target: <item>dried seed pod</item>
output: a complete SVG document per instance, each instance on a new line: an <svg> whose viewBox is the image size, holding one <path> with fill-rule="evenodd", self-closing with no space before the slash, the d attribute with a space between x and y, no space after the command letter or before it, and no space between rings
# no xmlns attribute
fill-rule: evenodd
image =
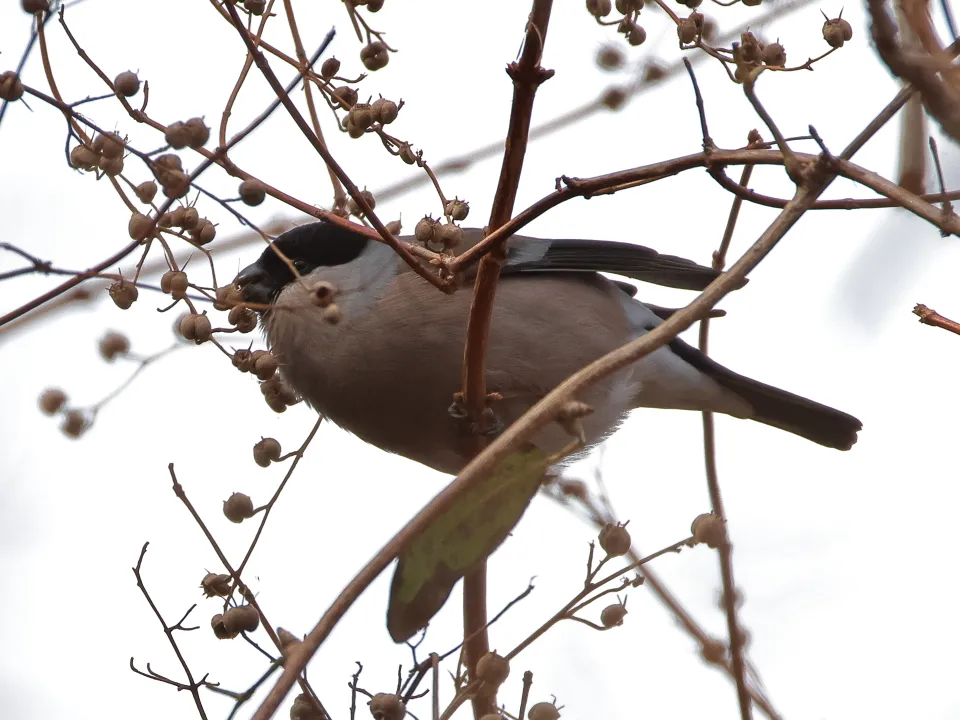
<svg viewBox="0 0 960 720"><path fill-rule="evenodd" d="M265 199L266 193L263 184L258 180L254 178L248 178L241 182L239 188L239 196L244 203L249 206L259 206Z"/></svg>
<svg viewBox="0 0 960 720"><path fill-rule="evenodd" d="M301 693L295 698L290 710L290 720L326 720L324 713L315 705L313 701L307 694Z"/></svg>
<svg viewBox="0 0 960 720"><path fill-rule="evenodd" d="M437 228L440 225L438 221L428 216L424 216L415 226L414 235L417 241L421 243L425 246L434 241Z"/></svg>
<svg viewBox="0 0 960 720"><path fill-rule="evenodd" d="M336 76L340 69L341 63L336 57L329 57L321 64L320 74L322 78L329 80L335 76Z"/></svg>
<svg viewBox="0 0 960 720"><path fill-rule="evenodd" d="M40 408L43 413L48 415L52 415L58 412L65 404L67 400L66 394L61 390L57 388L47 388L40 396L38 402Z"/></svg>
<svg viewBox="0 0 960 720"><path fill-rule="evenodd" d="M632 544L632 540L629 532L624 525L619 524L607 523L600 531L598 540L601 547L610 557L619 557L625 555L630 549Z"/></svg>
<svg viewBox="0 0 960 720"><path fill-rule="evenodd" d="M694 544L698 544L702 543L713 549L719 548L726 541L726 532L723 520L713 513L706 513L700 515L695 518L691 526L691 532Z"/></svg>
<svg viewBox="0 0 960 720"><path fill-rule="evenodd" d="M106 158L117 158L123 155L125 147L122 139L114 133L104 133L96 137L93 142L93 150Z"/></svg>
<svg viewBox="0 0 960 720"><path fill-rule="evenodd" d="M250 497L243 493L235 492L223 504L223 512L226 518L232 522L236 523L240 523L254 515L254 509L252 501Z"/></svg>
<svg viewBox="0 0 960 720"><path fill-rule="evenodd" d="M192 135L191 131L186 124L180 121L177 121L168 126L164 137L167 144L176 149L181 149L187 147L190 143Z"/></svg>
<svg viewBox="0 0 960 720"><path fill-rule="evenodd" d="M191 239L198 245L205 245L211 242L216 236L216 227L208 218L202 218L198 220L196 227L190 231Z"/></svg>
<svg viewBox="0 0 960 720"><path fill-rule="evenodd" d="M211 619L211 626L215 636L219 639L234 639L240 632L228 632L225 627L222 614L216 614Z"/></svg>
<svg viewBox="0 0 960 720"><path fill-rule="evenodd" d="M540 702L532 706L528 712L528 720L557 720L561 717L559 711L555 704L548 702Z"/></svg>
<svg viewBox="0 0 960 720"><path fill-rule="evenodd" d="M233 284L222 286L216 289L216 299L214 303L214 309L222 311L226 311L230 309L243 301L243 295L239 288Z"/></svg>
<svg viewBox="0 0 960 720"><path fill-rule="evenodd" d="M452 223L438 224L435 228L434 237L434 241L441 244L443 250L447 250L456 246L462 241L463 235L462 229L458 226Z"/></svg>
<svg viewBox="0 0 960 720"><path fill-rule="evenodd" d="M181 170L183 169L181 157L174 153L165 153L154 159L153 163L158 174L162 170Z"/></svg>
<svg viewBox="0 0 960 720"><path fill-rule="evenodd" d="M376 205L376 200L372 192L365 189L359 193L361 197L371 211L375 209ZM347 209L349 213L360 217L364 216L365 212L355 200L351 197L347 203Z"/></svg>
<svg viewBox="0 0 960 720"><path fill-rule="evenodd" d="M114 80L114 86L117 92L126 97L131 97L137 94L140 88L140 82L137 74L131 71L125 71L118 74Z"/></svg>
<svg viewBox="0 0 960 720"><path fill-rule="evenodd" d="M677 26L677 32L678 38L682 44L689 44L694 42L697 37L697 28L695 22L689 18L683 18Z"/></svg>
<svg viewBox="0 0 960 720"><path fill-rule="evenodd" d="M348 110L357 102L358 94L356 90L348 86L342 86L334 90L332 100L341 108Z"/></svg>
<svg viewBox="0 0 960 720"><path fill-rule="evenodd" d="M225 574L207 573L204 577L200 586L205 596L209 598L214 596L225 597L229 595L231 591L231 577Z"/></svg>
<svg viewBox="0 0 960 720"><path fill-rule="evenodd" d="M786 55L783 47L778 41L764 46L761 52L761 59L764 64L770 66L784 67L786 64Z"/></svg>
<svg viewBox="0 0 960 720"><path fill-rule="evenodd" d="M174 170L172 171L167 171L159 178L162 186L165 197L175 200L184 197L190 189L190 177L183 172Z"/></svg>
<svg viewBox="0 0 960 720"><path fill-rule="evenodd" d="M156 183L152 181L146 181L136 186L134 191L141 203L150 204L156 195L158 189Z"/></svg>
<svg viewBox="0 0 960 720"><path fill-rule="evenodd" d="M367 10L372 13L375 13L382 9L385 0L368 0L366 4Z"/></svg>
<svg viewBox="0 0 960 720"><path fill-rule="evenodd" d="M508 678L510 671L510 666L509 661L495 652L487 652L477 661L476 670L476 677L481 680L493 686L499 687Z"/></svg>
<svg viewBox="0 0 960 720"><path fill-rule="evenodd" d="M644 0L616 0L615 5L617 12L623 15L628 15L640 11L644 6Z"/></svg>
<svg viewBox="0 0 960 720"><path fill-rule="evenodd" d="M172 226L180 227L183 223L185 214L185 207L181 206L171 211L169 220Z"/></svg>
<svg viewBox="0 0 960 720"><path fill-rule="evenodd" d="M104 157L100 159L99 165L102 171L107 175L113 178L123 172L124 165L123 157L111 158Z"/></svg>
<svg viewBox="0 0 960 720"><path fill-rule="evenodd" d="M264 352L255 359L254 366L254 374L262 381L269 379L275 374L278 368L277 358L271 352Z"/></svg>
<svg viewBox="0 0 960 720"><path fill-rule="evenodd" d="M32 14L39 12L47 12L49 9L49 4L48 0L21 0L22 9L26 12Z"/></svg>
<svg viewBox="0 0 960 720"><path fill-rule="evenodd" d="M228 322L232 325L236 326L239 332L244 333L248 333L255 329L257 324L257 317L255 312L251 309L245 306L237 305L231 309L228 315Z"/></svg>
<svg viewBox="0 0 960 720"><path fill-rule="evenodd" d="M456 198L453 200L447 202L445 209L445 214L450 216L455 221L461 221L465 220L469 212L469 203L465 201Z"/></svg>
<svg viewBox="0 0 960 720"><path fill-rule="evenodd" d="M611 0L586 0L586 7L589 13L598 19L609 15L612 10L612 4Z"/></svg>
<svg viewBox="0 0 960 720"><path fill-rule="evenodd" d="M390 124L396 120L398 116L399 108L395 102L381 98L372 103L371 109L374 120L384 125Z"/></svg>
<svg viewBox="0 0 960 720"><path fill-rule="evenodd" d="M704 20L701 29L701 37L706 42L712 42L716 39L718 32L718 25L710 18Z"/></svg>
<svg viewBox="0 0 960 720"><path fill-rule="evenodd" d="M750 63L760 62L763 45L752 32L745 32L741 34L740 56L743 61Z"/></svg>
<svg viewBox="0 0 960 720"><path fill-rule="evenodd" d="M402 143L399 148L398 155L406 164L412 165L417 163L418 158L417 154L413 149L409 143Z"/></svg>
<svg viewBox="0 0 960 720"><path fill-rule="evenodd" d="M622 625L623 620L627 613L627 610L623 604L618 603L605 607L601 612L601 623L604 628L610 628Z"/></svg>
<svg viewBox="0 0 960 720"><path fill-rule="evenodd" d="M0 73L0 100L11 102L18 100L22 97L24 90L22 83L17 73L10 71Z"/></svg>
<svg viewBox="0 0 960 720"><path fill-rule="evenodd" d="M138 297L138 290L136 285L123 279L112 282L108 289L110 297L117 307L124 310L129 309Z"/></svg>
<svg viewBox="0 0 960 720"><path fill-rule="evenodd" d="M243 349L235 351L232 357L232 362L235 367L242 372L252 372L255 359L254 355L251 351Z"/></svg>
<svg viewBox="0 0 960 720"><path fill-rule="evenodd" d="M182 271L168 270L161 277L160 287L162 291L170 293L175 299L179 300L185 298L189 283L186 273Z"/></svg>
<svg viewBox="0 0 960 720"><path fill-rule="evenodd" d="M635 23L631 23L631 26L629 30L626 34L626 39L631 46L639 46L645 42L647 35L645 29L641 26Z"/></svg>
<svg viewBox="0 0 960 720"><path fill-rule="evenodd" d="M194 323L194 339L197 344L201 344L211 339L212 335L212 325L210 320L205 313L196 315Z"/></svg>
<svg viewBox="0 0 960 720"><path fill-rule="evenodd" d="M253 454L255 462L261 467L267 468L273 462L277 461L281 456L281 447L279 442L275 439L271 437L269 438L263 438L253 446Z"/></svg>
<svg viewBox="0 0 960 720"><path fill-rule="evenodd" d="M60 428L63 433L69 437L78 438L92 426L92 419L80 410L69 410L64 415Z"/></svg>
<svg viewBox="0 0 960 720"><path fill-rule="evenodd" d="M625 61L625 57L620 49L612 45L604 45L597 51L596 62L599 68L606 70L619 70L623 65Z"/></svg>
<svg viewBox="0 0 960 720"><path fill-rule="evenodd" d="M78 145L71 150L70 157L70 162L73 167L82 169L88 171L92 171L98 168L99 157L92 149L84 145Z"/></svg>
<svg viewBox="0 0 960 720"><path fill-rule="evenodd" d="M347 117L348 121L352 122L354 126L363 130L370 128L376 119L371 105L366 103L356 103L349 111Z"/></svg>
<svg viewBox="0 0 960 720"><path fill-rule="evenodd" d="M251 15L260 16L266 11L266 0L244 0L244 7Z"/></svg>
<svg viewBox="0 0 960 720"><path fill-rule="evenodd" d="M259 627L260 620L258 611L251 605L242 606L229 608L223 615L222 621L224 626L228 633L253 632Z"/></svg>
<svg viewBox="0 0 960 720"><path fill-rule="evenodd" d="M199 315L192 313L186 313L180 319L178 325L178 333L186 340L191 341L196 339L196 321Z"/></svg>
<svg viewBox="0 0 960 720"><path fill-rule="evenodd" d="M188 143L190 147L194 149L202 147L209 140L210 134L210 130L205 124L202 118L198 117L194 117L186 121L185 125L189 134L189 138Z"/></svg>
<svg viewBox="0 0 960 720"><path fill-rule="evenodd" d="M403 720L406 714L406 708L404 704L397 695L390 693L378 693L367 703L374 720Z"/></svg>
<svg viewBox="0 0 960 720"><path fill-rule="evenodd" d="M117 356L128 354L130 347L130 343L128 338L121 333L113 331L108 331L100 340L98 344L98 350L102 358L109 362L113 362Z"/></svg>
<svg viewBox="0 0 960 720"><path fill-rule="evenodd" d="M617 111L625 104L627 97L627 93L623 88L617 87L611 87L606 90L603 95L601 101L604 106L611 110Z"/></svg>
<svg viewBox="0 0 960 720"><path fill-rule="evenodd" d="M386 66L389 61L389 53L384 43L378 41L374 41L363 47L360 52L360 57L361 61L366 68L371 71L376 71Z"/></svg>
<svg viewBox="0 0 960 720"><path fill-rule="evenodd" d="M179 226L186 230L191 230L195 228L200 220L198 212L195 207L185 207L179 219Z"/></svg>
<svg viewBox="0 0 960 720"><path fill-rule="evenodd" d="M151 234L151 229L153 226L153 218L138 212L133 212L128 222L128 234L131 239L142 242Z"/></svg>
<svg viewBox="0 0 960 720"><path fill-rule="evenodd" d="M402 229L402 225L400 220L390 221L391 222L386 223L385 228L390 234L394 236L398 236Z"/></svg>
<svg viewBox="0 0 960 720"><path fill-rule="evenodd" d="M822 34L825 41L833 48L839 48L843 46L845 42L851 40L852 36L852 28L849 22L841 17L831 19L827 19L822 28ZM0 79L0 85L2 85L2 79Z"/></svg>
<svg viewBox="0 0 960 720"><path fill-rule="evenodd" d="M694 9L698 7L702 4L702 0L677 0L681 4L686 6L691 9Z"/></svg>

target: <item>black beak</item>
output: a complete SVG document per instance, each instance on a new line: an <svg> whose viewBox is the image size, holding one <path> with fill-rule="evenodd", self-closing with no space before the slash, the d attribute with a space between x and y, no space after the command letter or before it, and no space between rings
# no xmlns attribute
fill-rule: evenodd
<svg viewBox="0 0 960 720"><path fill-rule="evenodd" d="M236 277L233 282L241 291L245 300L252 303L268 305L272 302L276 293L276 289L271 278L258 261L243 269Z"/></svg>

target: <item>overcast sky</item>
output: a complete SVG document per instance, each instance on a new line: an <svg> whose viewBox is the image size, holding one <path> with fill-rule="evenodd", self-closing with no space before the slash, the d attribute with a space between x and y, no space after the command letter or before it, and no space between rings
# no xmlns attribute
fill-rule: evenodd
<svg viewBox="0 0 960 720"><path fill-rule="evenodd" d="M953 718L960 717L956 556L958 337L920 324L910 311L917 301L959 318L957 242L899 210L809 212L753 274L749 286L722 301L729 316L712 324L711 353L731 369L856 414L865 424L856 448L843 454L758 424L718 418L719 467L753 662L776 709L787 718ZM127 333L137 353L148 355L172 344L172 314L158 314L166 299L145 292L127 313L100 299L0 334L0 583L0 707L7 718L192 717L190 697L129 672L129 659L180 679L179 667L129 571L147 540L144 579L170 623L196 601L197 632L179 637L193 671L238 691L264 670L262 658L245 643L215 641L207 626L219 604L201 599L197 585L206 570L220 570L214 555L170 488L166 465L173 461L188 494L232 558L240 558L256 527L224 520L219 503L235 490L266 502L284 470L254 466L250 447L265 434L294 450L316 419L303 405L277 416L265 406L251 377L237 373L213 346L184 347L150 368L101 413L85 437L70 441L35 406L43 387L62 386L77 405L93 404L129 376L134 364L99 360L96 340L110 328ZM449 479L373 448L325 423L279 503L246 575L273 624L306 633L362 564ZM435 163L503 138L512 88L502 68L518 54L528 2L447 3L389 0L372 21L400 51L362 90L406 102L394 129ZM518 658L499 698L515 712L524 669L534 671L532 701L557 699L565 718L739 717L732 681L700 661L695 644L647 590L631 590L625 626L601 635L573 622L555 628ZM149 113L164 122L201 115L215 125L244 59L238 37L207 4L177 0L156 4L89 0L66 13L70 28L108 75L132 68L151 83ZM40 102L10 107L0 129L0 237L63 267L86 268L126 243L127 213L107 184L65 167L63 118ZM645 552L686 538L692 518L708 509L698 414L644 409L634 414L597 456L569 471L589 480L598 462L615 507ZM689 81L678 76L614 113L605 112L530 144L517 204L520 209L552 190L557 175L589 176L697 152L702 142ZM531 234L636 241L708 264L721 235L731 198L700 170L629 192L565 204L530 225ZM535 579L536 590L491 630L491 646L508 651L578 591L592 529L545 498L537 498L512 537L490 560L490 608L499 609ZM854 40L810 71L761 77L757 91L787 136L804 134L813 123L831 149L840 150L894 95L898 87L874 56L860 6L849 5ZM576 3L556 3L542 64L557 71L537 96L533 121L540 124L597 96L606 85L629 82L646 58L679 59L674 36L660 14L644 10L648 41L632 49ZM362 686L390 691L409 651L393 645L384 626L389 572L364 594L310 664L310 679L336 719L349 717L348 676L363 662ZM240 165L307 202L327 206L331 192L322 164L281 111L235 152ZM703 547L656 560L656 569L690 612L712 633L724 633L716 554ZM697 64L713 139L723 147L740 146L759 119L715 62ZM357 184L375 190L417 175L368 137L355 142L334 133L331 149ZM339 31L331 50L355 73L359 47L340 2L297 4L306 46L313 48L332 25ZM762 32L785 45L791 65L822 53L820 6L809 6ZM106 92L52 22L50 44L57 82L68 101ZM488 217L500 156L443 178L445 193L469 199L476 225ZM8 2L0 14L0 71L13 67L28 37L29 19ZM163 142L106 101L86 108L90 116L149 151ZM403 218L406 229L439 206L430 187L378 204L381 219ZM857 163L895 178L896 121L857 155ZM452 648L460 626L459 589L431 626L423 652ZM55 285L55 278L31 277L0 283L0 314ZM744 207L731 254L744 250L776 216L769 208ZM270 100L258 77L240 96L231 123L238 130ZM615 75L598 70L593 57L606 41L628 51L629 68ZM708 9L725 30L766 11L764 6ZM775 168L755 172L755 188L789 196L789 181ZM664 305L684 304L691 294L643 285L639 297ZM214 247L241 230L218 206L200 205L220 225ZM260 250L218 254L220 273L230 276ZM204 186L224 197L235 195L235 181L211 171ZM248 214L256 221L294 214L270 200ZM24 71L25 83L47 91L38 53ZM945 168L959 182L957 149L941 138ZM829 197L867 197L850 181L837 180ZM231 704L205 692L210 717L227 717ZM21 266L10 253L0 253L0 272ZM287 47L284 23L276 20L272 37Z"/></svg>

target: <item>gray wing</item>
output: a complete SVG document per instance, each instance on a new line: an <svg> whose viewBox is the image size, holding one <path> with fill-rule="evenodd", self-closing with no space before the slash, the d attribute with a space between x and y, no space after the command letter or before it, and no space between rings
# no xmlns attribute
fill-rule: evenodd
<svg viewBox="0 0 960 720"><path fill-rule="evenodd" d="M531 272L607 272L663 286L700 291L719 275L719 271L680 257L662 254L650 248L639 245L610 241L570 239L541 239L515 235L509 242L507 259L502 271L503 275Z"/></svg>

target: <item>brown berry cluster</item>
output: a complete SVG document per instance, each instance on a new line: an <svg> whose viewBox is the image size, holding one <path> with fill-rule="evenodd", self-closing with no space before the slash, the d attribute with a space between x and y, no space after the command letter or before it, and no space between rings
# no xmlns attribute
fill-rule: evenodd
<svg viewBox="0 0 960 720"><path fill-rule="evenodd" d="M733 43L732 47L734 60L736 64L735 78L741 82L747 82L754 78L761 67L783 68L787 61L785 50L779 42L763 43L751 32L743 32L741 36L741 43Z"/></svg>
<svg viewBox="0 0 960 720"><path fill-rule="evenodd" d="M166 153L157 157L152 164L152 171L163 189L164 195L169 198L174 199L183 197L189 189L190 179L183 169L181 157L174 153Z"/></svg>
<svg viewBox="0 0 960 720"><path fill-rule="evenodd" d="M205 245L211 242L216 236L216 227L211 220L205 217L200 217L195 207L189 206L182 206L162 214L158 222L159 227L167 229L172 228L179 228L189 234L190 241L197 245Z"/></svg>
<svg viewBox="0 0 960 720"><path fill-rule="evenodd" d="M461 228L452 222L443 223L439 220L426 215L415 226L414 235L417 241L434 252L447 252L459 244L463 238L463 232ZM457 209L452 207L456 203L466 206L463 201L456 200L447 203L447 209ZM458 211L458 214L463 214L468 210ZM450 217L454 216L450 212Z"/></svg>
<svg viewBox="0 0 960 720"><path fill-rule="evenodd" d="M185 121L177 121L169 125L165 133L165 141L173 148L178 150L188 147L195 149L202 147L210 138L210 128L206 126L204 120L198 116Z"/></svg>
<svg viewBox="0 0 960 720"><path fill-rule="evenodd" d="M369 131L375 131L382 128L396 120L403 103L398 104L393 101L381 97L372 103L361 103L355 102L349 109L342 122L342 128L353 138L357 138Z"/></svg>
<svg viewBox="0 0 960 720"><path fill-rule="evenodd" d="M70 154L70 162L73 167L87 171L99 171L111 177L118 175L123 171L125 145L124 140L114 133L105 133L95 137L89 146L84 144L79 145L73 148Z"/></svg>
<svg viewBox="0 0 960 720"><path fill-rule="evenodd" d="M67 406L67 396L64 391L57 388L47 388L40 396L38 400L39 407L44 414L51 415L61 415L61 422L60 429L67 437L78 438L92 426L93 418L91 414L78 409L72 409Z"/></svg>
<svg viewBox="0 0 960 720"><path fill-rule="evenodd" d="M631 46L639 46L645 42L647 35L645 29L638 23L641 10L645 4L644 0L616 0L615 5L617 13L621 15L621 19L617 24L617 30ZM594 17L597 22L606 25L614 24L614 21L605 21L604 18L611 14L614 8L614 3L610 0L586 0L586 6L588 13ZM619 69L623 63L623 56L614 48L602 48L597 58L598 65L605 69ZM699 5L702 0L688 0Z"/></svg>

